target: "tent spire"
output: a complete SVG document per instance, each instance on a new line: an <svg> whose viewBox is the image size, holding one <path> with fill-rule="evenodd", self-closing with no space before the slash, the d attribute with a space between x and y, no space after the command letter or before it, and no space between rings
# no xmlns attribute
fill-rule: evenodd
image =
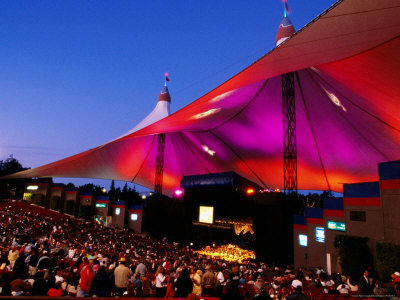
<svg viewBox="0 0 400 300"><path fill-rule="evenodd" d="M288 13L290 12L289 8L287 4L287 0L282 0L284 4L284 18L286 18Z"/></svg>
<svg viewBox="0 0 400 300"><path fill-rule="evenodd" d="M171 98L168 89L167 84L170 80L168 76L170 75L167 73L165 73L164 76L165 76L165 80L164 85L158 97L158 102L163 101L171 102Z"/></svg>
<svg viewBox="0 0 400 300"><path fill-rule="evenodd" d="M165 77L165 81L164 86L167 87L167 82L171 81L170 80L168 76L169 76L168 72L167 71L164 75Z"/></svg>
<svg viewBox="0 0 400 300"><path fill-rule="evenodd" d="M287 4L287 0L282 0L284 4L284 16L281 22L276 35L276 46L280 45L283 42L287 39L293 34L295 33L295 29L290 20L287 16L290 12L289 8Z"/></svg>

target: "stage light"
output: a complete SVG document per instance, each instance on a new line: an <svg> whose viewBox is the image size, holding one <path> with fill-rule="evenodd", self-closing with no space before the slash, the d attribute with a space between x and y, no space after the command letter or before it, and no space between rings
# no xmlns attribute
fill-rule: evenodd
<svg viewBox="0 0 400 300"><path fill-rule="evenodd" d="M193 246L193 243L191 241L190 246Z"/></svg>
<svg viewBox="0 0 400 300"><path fill-rule="evenodd" d="M103 193L107 193L107 192L106 188L103 187L102 191Z"/></svg>
<svg viewBox="0 0 400 300"><path fill-rule="evenodd" d="M252 188L247 188L246 190L246 194L249 195L251 195L255 193L255 190Z"/></svg>
<svg viewBox="0 0 400 300"><path fill-rule="evenodd" d="M280 192L280 190L281 189L277 188L273 191L276 192Z"/></svg>
<svg viewBox="0 0 400 300"><path fill-rule="evenodd" d="M144 201L146 199L146 195L142 195L141 197Z"/></svg>
<svg viewBox="0 0 400 300"><path fill-rule="evenodd" d="M38 190L39 187L36 185L29 185L28 187L27 185L27 190Z"/></svg>
<svg viewBox="0 0 400 300"><path fill-rule="evenodd" d="M208 146L204 145L202 147L204 151L208 153L210 156L214 156L215 152L215 151L210 149Z"/></svg>
<svg viewBox="0 0 400 300"><path fill-rule="evenodd" d="M174 193L175 195L175 196L179 197L183 195L183 190L179 189L177 189L177 191L176 189Z"/></svg>
<svg viewBox="0 0 400 300"><path fill-rule="evenodd" d="M211 109L207 111L197 114L191 117L191 119L199 119L204 118L217 113L222 109L220 108L214 108L212 109Z"/></svg>

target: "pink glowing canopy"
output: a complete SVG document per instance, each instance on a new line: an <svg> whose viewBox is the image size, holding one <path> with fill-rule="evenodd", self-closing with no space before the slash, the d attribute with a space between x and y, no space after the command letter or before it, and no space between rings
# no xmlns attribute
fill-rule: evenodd
<svg viewBox="0 0 400 300"><path fill-rule="evenodd" d="M131 181L150 188L154 187L156 164L157 134L165 132L165 158L163 184L163 193L170 195L179 187L182 176L232 171L267 188L283 188L283 160L281 75L288 72L295 72L298 166L298 189L305 189L342 191L342 183L377 180L377 162L400 159L400 6L399 0L342 0L336 4L279 46L233 77L207 94L175 113L138 131L82 153L36 168L12 175L12 177L42 177L47 176L101 178Z"/></svg>

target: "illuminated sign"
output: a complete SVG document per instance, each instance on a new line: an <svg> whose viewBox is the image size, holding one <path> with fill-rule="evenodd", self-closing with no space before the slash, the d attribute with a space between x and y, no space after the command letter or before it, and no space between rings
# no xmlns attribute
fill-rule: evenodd
<svg viewBox="0 0 400 300"><path fill-rule="evenodd" d="M325 235L324 228L320 227L316 227L315 230L316 237L316 241L319 242L324 243L325 241Z"/></svg>
<svg viewBox="0 0 400 300"><path fill-rule="evenodd" d="M302 246L307 247L308 245L308 239L307 235L301 234L299 234L299 245Z"/></svg>
<svg viewBox="0 0 400 300"><path fill-rule="evenodd" d="M115 215L120 215L120 208L115 208Z"/></svg>
<svg viewBox="0 0 400 300"><path fill-rule="evenodd" d="M101 208L106 208L107 206L107 204L103 203L96 203L96 207Z"/></svg>
<svg viewBox="0 0 400 300"><path fill-rule="evenodd" d="M29 185L28 187L27 185L27 190L38 190L39 187L36 185Z"/></svg>
<svg viewBox="0 0 400 300"><path fill-rule="evenodd" d="M134 213L132 213L130 217L131 221L137 221L138 219L138 214Z"/></svg>
<svg viewBox="0 0 400 300"><path fill-rule="evenodd" d="M199 222L211 224L213 223L213 219L214 207L204 206L200 206L199 209Z"/></svg>
<svg viewBox="0 0 400 300"><path fill-rule="evenodd" d="M345 223L343 222L337 222L331 221L327 221L327 228L331 230L341 231L345 231Z"/></svg>

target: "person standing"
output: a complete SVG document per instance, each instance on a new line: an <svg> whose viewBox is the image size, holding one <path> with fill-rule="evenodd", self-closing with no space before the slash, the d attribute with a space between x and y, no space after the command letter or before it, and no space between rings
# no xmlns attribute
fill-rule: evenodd
<svg viewBox="0 0 400 300"><path fill-rule="evenodd" d="M207 295L212 296L214 295L214 291L217 284L217 280L214 274L211 270L211 266L209 265L207 265L205 269L206 272L205 273L202 278L201 284L202 286L202 291L203 295Z"/></svg>
<svg viewBox="0 0 400 300"><path fill-rule="evenodd" d="M202 272L201 270L197 270L193 275L192 273L193 288L192 292L196 295L198 296L202 295L201 278L202 280Z"/></svg>
<svg viewBox="0 0 400 300"><path fill-rule="evenodd" d="M155 278L156 284L155 283L156 290L155 297L163 297L167 294L166 293L167 282L165 274L165 269L161 266L157 269L156 276L156 280Z"/></svg>
<svg viewBox="0 0 400 300"><path fill-rule="evenodd" d="M305 295L302 291L302 282L299 280L296 279L292 281L291 287L293 291L290 295L285 297L284 299L287 300L310 300L310 298Z"/></svg>
<svg viewBox="0 0 400 300"><path fill-rule="evenodd" d="M372 287L369 280L369 271L367 270L365 270L362 277L360 279L358 285L360 293L360 295L371 295L372 291Z"/></svg>
<svg viewBox="0 0 400 300"><path fill-rule="evenodd" d="M92 280L94 276L93 269L93 260L89 260L88 264L82 268L81 275L80 273L81 277L80 285L81 291L79 291L77 297L79 296L81 297L85 297L89 295L90 287Z"/></svg>
<svg viewBox="0 0 400 300"><path fill-rule="evenodd" d="M9 252L8 255L8 261L10 262L10 266L12 270L16 261L19 256L19 249L18 251L17 246L13 246Z"/></svg>
<svg viewBox="0 0 400 300"><path fill-rule="evenodd" d="M133 274L132 270L127 267L128 263L128 262L125 257L122 257L119 261L119 266L114 270L115 284L117 294L121 297L122 297L124 293L127 289L129 285L129 280Z"/></svg>
<svg viewBox="0 0 400 300"><path fill-rule="evenodd" d="M191 293L193 289L193 285L192 281L189 276L189 270L186 268L184 268L179 276L176 281L175 284L176 291L175 292L175 297L181 298L185 298L187 297L189 293Z"/></svg>
<svg viewBox="0 0 400 300"><path fill-rule="evenodd" d="M89 294L90 297L109 297L111 296L112 288L112 283L110 279L107 274L104 266L101 266L94 276L92 281L90 285Z"/></svg>
<svg viewBox="0 0 400 300"><path fill-rule="evenodd" d="M33 249L30 255L29 264L29 273L32 277L33 276L36 274L37 270L37 265L39 258L38 252L36 248L33 248Z"/></svg>
<svg viewBox="0 0 400 300"><path fill-rule="evenodd" d="M145 275L147 272L147 268L145 264L144 265L143 261L140 261L140 262L137 266L135 270L135 274L138 273L142 276L146 276Z"/></svg>

